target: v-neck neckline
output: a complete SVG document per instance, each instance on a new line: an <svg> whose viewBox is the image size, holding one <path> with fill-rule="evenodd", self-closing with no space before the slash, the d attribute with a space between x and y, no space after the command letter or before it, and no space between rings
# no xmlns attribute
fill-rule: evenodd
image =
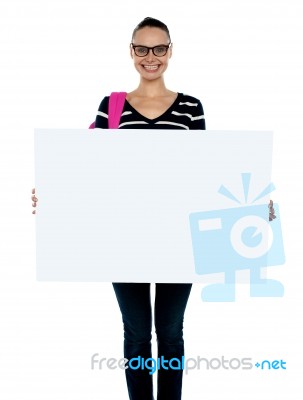
<svg viewBox="0 0 303 400"><path fill-rule="evenodd" d="M175 105L178 100L179 102L180 95L182 95L178 92L177 91L177 96L176 98L170 106L159 116L155 118L151 119L145 116L138 111L125 99L125 101L134 112L142 118L150 123L152 123L156 122L161 119L168 113L169 113L172 108L174 108Z"/></svg>

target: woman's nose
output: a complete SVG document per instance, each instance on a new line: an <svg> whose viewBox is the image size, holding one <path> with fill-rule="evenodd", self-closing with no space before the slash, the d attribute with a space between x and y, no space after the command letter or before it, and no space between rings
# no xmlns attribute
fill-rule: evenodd
<svg viewBox="0 0 303 400"><path fill-rule="evenodd" d="M148 52L147 56L146 54L146 59L149 60L153 60L154 59L154 55L152 49L149 49Z"/></svg>

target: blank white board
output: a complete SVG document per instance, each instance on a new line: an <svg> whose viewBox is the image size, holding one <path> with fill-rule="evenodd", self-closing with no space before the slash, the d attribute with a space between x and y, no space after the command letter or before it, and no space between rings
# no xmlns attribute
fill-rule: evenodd
<svg viewBox="0 0 303 400"><path fill-rule="evenodd" d="M195 131L165 130L118 130L36 129L35 134L35 184L38 203L36 218L37 279L43 281L194 282L199 282L211 279L211 266L203 273L196 271L194 257L192 235L189 218L192 213L248 206L271 181L272 132L262 131ZM220 194L217 190L223 185L232 193L237 201ZM267 206L268 195L253 204L264 204L264 216L268 214ZM250 177L249 190L243 186L243 175Z"/></svg>

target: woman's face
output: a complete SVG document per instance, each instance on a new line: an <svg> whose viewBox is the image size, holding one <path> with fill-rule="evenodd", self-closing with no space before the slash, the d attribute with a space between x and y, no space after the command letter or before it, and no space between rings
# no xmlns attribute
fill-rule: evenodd
<svg viewBox="0 0 303 400"><path fill-rule="evenodd" d="M152 49L143 57L137 56L131 45L131 56L133 59L135 67L143 79L152 80L160 78L167 68L169 60L172 54L172 50L170 46L167 52L164 56L158 56L154 55ZM145 27L137 31L133 39L133 45L138 46L138 45L142 46L151 47L162 45L167 45L170 43L169 38L166 32L160 28L152 27Z"/></svg>

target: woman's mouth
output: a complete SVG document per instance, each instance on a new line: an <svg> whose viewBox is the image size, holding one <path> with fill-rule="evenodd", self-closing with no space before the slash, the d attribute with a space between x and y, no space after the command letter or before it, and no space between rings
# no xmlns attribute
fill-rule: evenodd
<svg viewBox="0 0 303 400"><path fill-rule="evenodd" d="M148 71L154 72L155 71L159 68L159 65L143 65L144 69Z"/></svg>

